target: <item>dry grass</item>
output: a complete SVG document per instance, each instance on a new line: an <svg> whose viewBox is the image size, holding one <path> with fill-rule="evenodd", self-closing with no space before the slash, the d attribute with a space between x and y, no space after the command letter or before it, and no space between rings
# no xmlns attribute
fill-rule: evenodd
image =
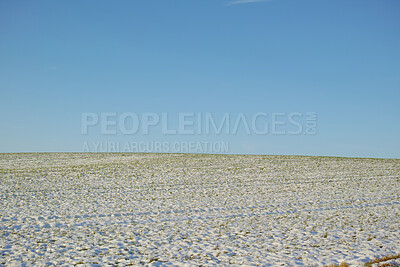
<svg viewBox="0 0 400 267"><path fill-rule="evenodd" d="M365 264L366 267L372 266L372 264L378 264L378 266L399 266L398 264L394 263L389 263L391 262L385 263L383 263L383 262L391 260L400 258L400 254L395 254L397 255L391 255L387 256L377 259L375 259ZM383 264L380 264L381 263Z"/></svg>
<svg viewBox="0 0 400 267"><path fill-rule="evenodd" d="M349 267L349 265L345 262L343 262L338 265L330 265L324 267Z"/></svg>

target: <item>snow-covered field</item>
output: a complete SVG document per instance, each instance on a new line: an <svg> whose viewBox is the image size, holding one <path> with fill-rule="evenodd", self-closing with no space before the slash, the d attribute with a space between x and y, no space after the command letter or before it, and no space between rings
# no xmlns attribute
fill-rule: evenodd
<svg viewBox="0 0 400 267"><path fill-rule="evenodd" d="M400 160L332 158L326 157L214 155L156 154L92 154L45 153L41 154L0 154L0 265L77 265L81 264L118 265L260 265L325 265L345 262L360 265L375 258L400 253Z"/></svg>

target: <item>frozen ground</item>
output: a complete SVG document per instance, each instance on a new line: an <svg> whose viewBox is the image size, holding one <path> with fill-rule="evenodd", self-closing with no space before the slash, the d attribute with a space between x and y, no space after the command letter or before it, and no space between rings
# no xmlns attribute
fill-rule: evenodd
<svg viewBox="0 0 400 267"><path fill-rule="evenodd" d="M0 154L0 265L77 265L81 264L120 265L250 265L319 265L337 264L344 261L350 264L360 265L374 258L400 253L400 160L331 158L326 157L154 154L59 154Z"/></svg>

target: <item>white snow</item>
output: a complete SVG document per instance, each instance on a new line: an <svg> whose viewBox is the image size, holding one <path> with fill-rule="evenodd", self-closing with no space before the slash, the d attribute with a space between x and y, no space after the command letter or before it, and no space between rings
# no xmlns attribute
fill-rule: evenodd
<svg viewBox="0 0 400 267"><path fill-rule="evenodd" d="M39 153L35 154L0 154L0 265L91 265L228 265L326 265L344 262L358 266L376 258L400 253L400 160L285 156L202 155L190 154L119 154Z"/></svg>

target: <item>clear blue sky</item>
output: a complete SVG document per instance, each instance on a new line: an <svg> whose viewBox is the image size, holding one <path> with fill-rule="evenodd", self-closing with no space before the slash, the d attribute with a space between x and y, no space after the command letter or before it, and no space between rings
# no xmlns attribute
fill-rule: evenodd
<svg viewBox="0 0 400 267"><path fill-rule="evenodd" d="M21 1L1 0L0 6L0 152L51 151L82 151L83 141L125 141L224 140L230 142L230 153L320 155L400 158L400 2L396 0L294 0L248 1L208 0L186 1L181 0L105 1ZM296 112L303 113L308 111L317 112L317 135L249 135L239 132L234 135L165 136L157 132L146 136L101 136L98 129L85 136L81 134L81 112L156 113L168 112L172 116L180 112L212 113L217 117L226 112L235 115L242 113L250 115L257 113Z"/></svg>

